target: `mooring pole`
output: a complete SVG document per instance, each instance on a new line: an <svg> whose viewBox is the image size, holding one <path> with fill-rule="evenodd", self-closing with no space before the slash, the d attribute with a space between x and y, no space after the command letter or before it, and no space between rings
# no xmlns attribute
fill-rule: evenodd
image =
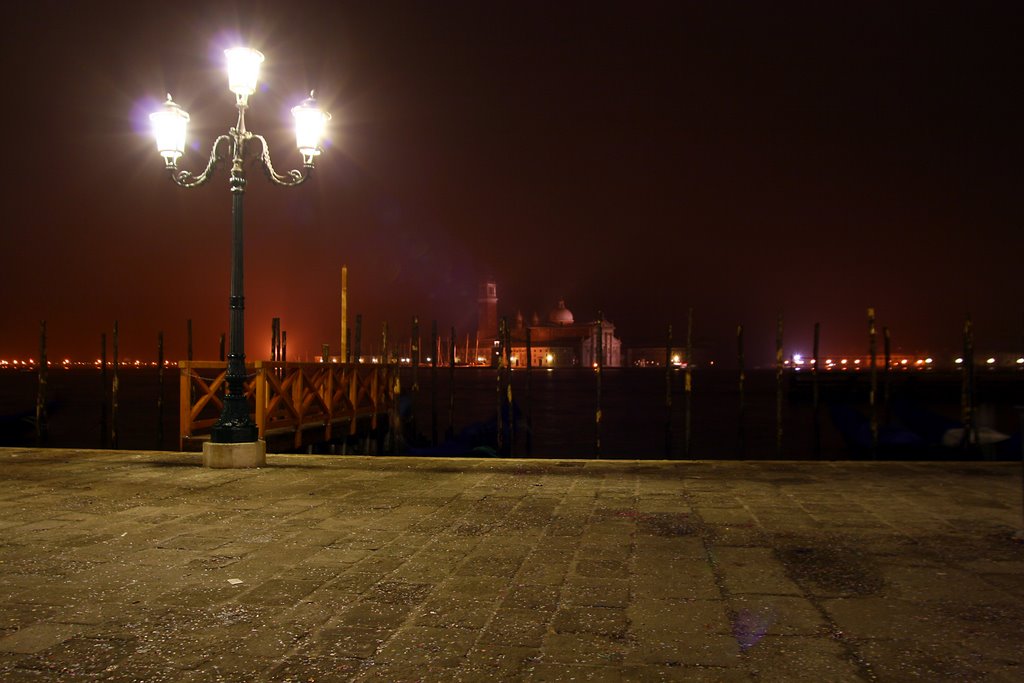
<svg viewBox="0 0 1024 683"><path fill-rule="evenodd" d="M672 456L672 372L673 368L672 357L672 323L667 324L665 355L665 394L664 398L665 406L665 457L669 460Z"/></svg>
<svg viewBox="0 0 1024 683"><path fill-rule="evenodd" d="M869 394L870 428L871 443L870 448L872 458L877 458L878 453L879 427L877 404L877 369L876 365L877 347L877 338L875 312L873 307L867 308L868 322L869 350L870 385Z"/></svg>
<svg viewBox="0 0 1024 683"><path fill-rule="evenodd" d="M40 447L45 445L48 436L46 402L48 365L47 358L47 323L43 319L40 323L40 358L37 370L37 383L36 418L35 422L36 432L36 445Z"/></svg>
<svg viewBox="0 0 1024 683"><path fill-rule="evenodd" d="M965 320L963 331L963 345L961 395L961 402L963 429L961 444L962 451L966 449L977 441L974 440L974 359L972 322L969 315Z"/></svg>
<svg viewBox="0 0 1024 683"><path fill-rule="evenodd" d="M505 356L505 391L507 406L507 413L508 417L507 424L508 434L507 447L508 455L513 456L515 451L516 429L516 419L513 398L512 373L512 362L511 355L512 351L511 334L511 327L506 320L504 335L503 352Z"/></svg>
<svg viewBox="0 0 1024 683"><path fill-rule="evenodd" d="M112 351L113 355L113 373L111 393L111 447L116 450L119 446L118 437L119 379L119 333L118 322L115 319L113 329Z"/></svg>
<svg viewBox="0 0 1024 683"><path fill-rule="evenodd" d="M411 361L412 379L410 391L411 395L410 406L410 420L411 440L415 446L417 441L416 404L419 392L418 375L420 360L420 337L418 316L414 316L412 321L411 342Z"/></svg>
<svg viewBox="0 0 1024 683"><path fill-rule="evenodd" d="M431 378L431 443L433 447L437 447L439 442L438 437L437 385L438 347L438 336L437 321L432 319L431 332L431 354L430 358Z"/></svg>
<svg viewBox="0 0 1024 683"><path fill-rule="evenodd" d="M456 345L455 329L453 325L449 341L449 391L448 428L446 432L446 439L454 439L455 388Z"/></svg>
<svg viewBox="0 0 1024 683"><path fill-rule="evenodd" d="M782 454L783 430L783 326L783 317L781 313L777 315L776 346L776 455L781 458Z"/></svg>
<svg viewBox="0 0 1024 683"><path fill-rule="evenodd" d="M357 364L361 363L362 351L361 343L362 337L362 314L355 314L355 321L354 344L354 351L353 362Z"/></svg>
<svg viewBox="0 0 1024 683"><path fill-rule="evenodd" d="M596 349L595 353L596 361L596 400L595 423L595 455L600 456L602 447L601 440L602 402L602 382L603 360L603 313L599 311L598 316L596 336Z"/></svg>
<svg viewBox="0 0 1024 683"><path fill-rule="evenodd" d="M814 435L814 452L815 458L820 458L821 452L821 432L820 413L819 409L820 403L820 399L818 367L820 362L819 357L820 323L816 322L814 326L812 370L812 400Z"/></svg>
<svg viewBox="0 0 1024 683"><path fill-rule="evenodd" d="M689 306L687 318L686 351L685 379L684 388L685 407L684 452L687 459L691 458L692 430L692 402L693 384L692 380L693 358L693 346L692 342L693 332L693 308Z"/></svg>
<svg viewBox="0 0 1024 683"><path fill-rule="evenodd" d="M163 333L161 330L158 334L157 352L158 358L158 385L157 408L158 415L157 432L157 450L163 450L164 446L164 383L164 340Z"/></svg>
<svg viewBox="0 0 1024 683"><path fill-rule="evenodd" d="M525 446L527 458L532 455L532 330L528 325L525 330L526 338L526 368L527 372L526 383L526 441Z"/></svg>
<svg viewBox="0 0 1024 683"><path fill-rule="evenodd" d="M738 377L738 420L737 427L738 449L741 457L745 455L746 448L744 422L745 404L745 370L744 347L744 335L743 326L739 324L736 331L737 347Z"/></svg>
<svg viewBox="0 0 1024 683"><path fill-rule="evenodd" d="M101 333L101 345L100 368L101 387L100 396L100 448L106 448L108 431L107 404L107 352L106 333Z"/></svg>
<svg viewBox="0 0 1024 683"><path fill-rule="evenodd" d="M496 426L496 450L499 455L504 455L504 448L505 444L504 433L504 422L503 418L504 400L502 388L502 365L504 361L504 353L502 348L505 336L504 332L506 321L504 317L499 320L498 339L498 349L496 375L496 393L497 403Z"/></svg>

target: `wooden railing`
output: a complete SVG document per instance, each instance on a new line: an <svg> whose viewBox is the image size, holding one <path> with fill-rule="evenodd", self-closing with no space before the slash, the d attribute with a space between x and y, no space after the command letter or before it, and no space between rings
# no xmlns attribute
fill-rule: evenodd
<svg viewBox="0 0 1024 683"><path fill-rule="evenodd" d="M393 409L399 391L397 370L394 366L355 364L256 361L248 364L245 391L261 439L291 437L291 446L296 449L313 442L324 442L346 434L355 435L359 418L369 418L369 428L376 428L379 419ZM184 451L191 443L204 441L221 412L226 370L223 361L180 361L179 447ZM304 436L314 430L316 436Z"/></svg>

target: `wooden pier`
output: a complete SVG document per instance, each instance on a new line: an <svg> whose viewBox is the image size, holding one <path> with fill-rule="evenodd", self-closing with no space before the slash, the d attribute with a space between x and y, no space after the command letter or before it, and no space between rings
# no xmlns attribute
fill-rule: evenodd
<svg viewBox="0 0 1024 683"><path fill-rule="evenodd" d="M297 450L375 430L394 408L399 391L397 368L391 365L273 361L256 361L247 364L245 391L260 438L277 450ZM211 428L220 414L225 386L225 367L223 361L180 361L179 449L184 451L201 450L203 442L209 440Z"/></svg>

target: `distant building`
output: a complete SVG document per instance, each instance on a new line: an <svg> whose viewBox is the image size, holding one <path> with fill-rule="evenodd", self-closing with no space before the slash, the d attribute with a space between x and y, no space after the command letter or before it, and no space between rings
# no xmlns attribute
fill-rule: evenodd
<svg viewBox="0 0 1024 683"><path fill-rule="evenodd" d="M615 335L615 325L606 319L578 323L562 299L543 321L535 312L527 325L520 311L510 325L512 366L523 367L527 365L527 333L530 339L530 366L535 367L591 367L597 363L599 338L602 363L604 367L620 367L622 363L621 340ZM498 326L496 282L489 281L481 285L478 301L478 362L496 362Z"/></svg>

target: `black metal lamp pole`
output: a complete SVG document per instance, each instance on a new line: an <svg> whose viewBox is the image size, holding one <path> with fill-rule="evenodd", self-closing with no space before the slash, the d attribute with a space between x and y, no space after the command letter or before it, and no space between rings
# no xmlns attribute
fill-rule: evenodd
<svg viewBox="0 0 1024 683"><path fill-rule="evenodd" d="M230 144L231 160L229 184L232 195L232 217L233 221L230 298L229 341L226 375L226 392L220 417L212 429L211 440L215 443L244 443L257 441L258 429L251 416L245 390L246 374L244 341L243 203L246 183L244 167L247 143L254 140L260 143L258 158L270 181L278 186L293 187L305 182L311 174L319 147L298 141L303 158L303 168L279 174L274 170L265 138L245 129L245 117L248 95L237 92L238 124L214 141L206 168L198 175L177 168L177 161L184 149L167 151L168 145L162 146L158 134L158 146L165 159L165 166L174 182L185 189L195 188L209 181L222 158L219 151L223 142ZM316 113L324 123L330 116L318 110L312 92L310 97L293 110L298 122L303 114ZM184 123L189 117L169 96L162 114L175 118L181 126L182 143L184 136Z"/></svg>

